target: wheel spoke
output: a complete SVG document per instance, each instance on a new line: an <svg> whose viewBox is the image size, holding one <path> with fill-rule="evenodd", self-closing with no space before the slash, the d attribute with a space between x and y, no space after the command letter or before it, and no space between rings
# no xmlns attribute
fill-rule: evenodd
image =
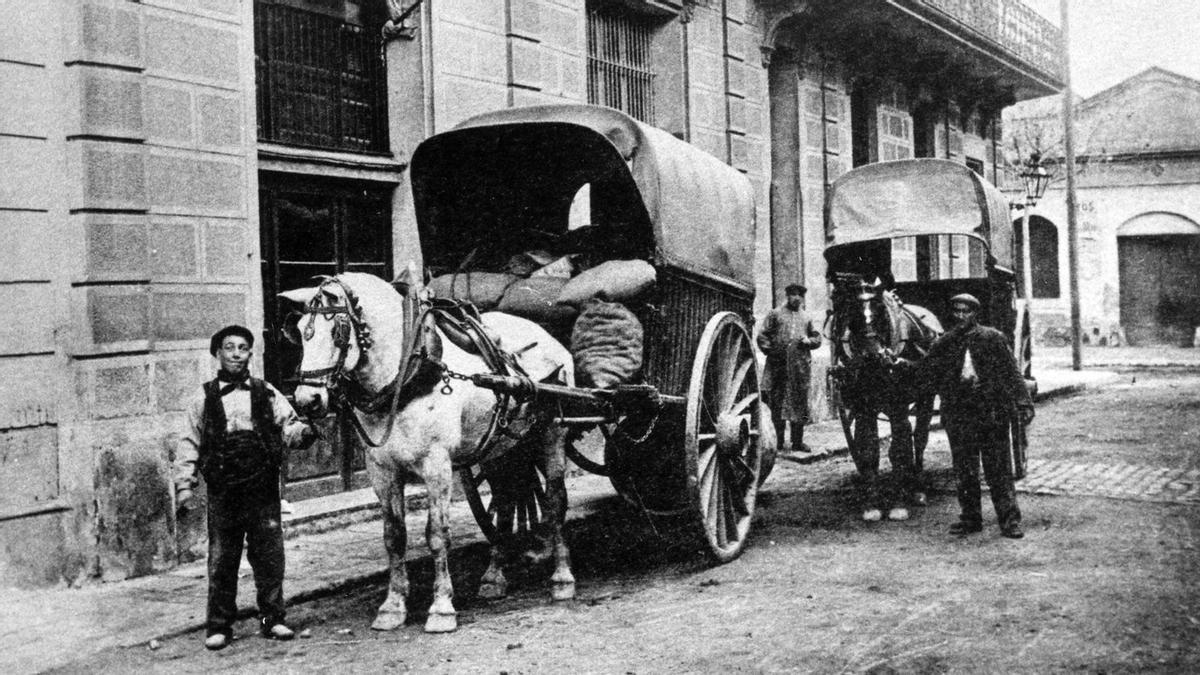
<svg viewBox="0 0 1200 675"><path fill-rule="evenodd" d="M741 415L758 399L759 395L758 391L753 391L735 403L730 411L733 415Z"/></svg>
<svg viewBox="0 0 1200 675"><path fill-rule="evenodd" d="M726 543L731 542L736 542L738 538L738 524L740 520L734 497L729 489L723 491L723 500L725 508Z"/></svg>
<svg viewBox="0 0 1200 675"><path fill-rule="evenodd" d="M714 440L716 438L716 434L713 432L707 432L703 433L699 433L697 436L698 441L703 444L705 442Z"/></svg>
<svg viewBox="0 0 1200 675"><path fill-rule="evenodd" d="M718 545L722 547L727 543L726 519L728 515L727 508L727 492L723 473L718 469L713 485L713 493L710 498L713 504L716 515L714 532Z"/></svg>
<svg viewBox="0 0 1200 675"><path fill-rule="evenodd" d="M702 504L702 511L708 511L711 501L710 496L712 489L712 484L715 480L715 469L716 448L714 443L710 448L701 450L698 460L698 471L700 478L700 484L699 491Z"/></svg>
<svg viewBox="0 0 1200 675"><path fill-rule="evenodd" d="M726 391L722 401L722 410L728 410L734 398L742 388L753 362L749 360L745 360L738 364L736 368L733 372Z"/></svg>

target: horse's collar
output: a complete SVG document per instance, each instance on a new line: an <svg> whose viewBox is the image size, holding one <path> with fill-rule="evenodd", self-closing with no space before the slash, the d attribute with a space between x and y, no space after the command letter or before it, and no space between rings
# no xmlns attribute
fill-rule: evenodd
<svg viewBox="0 0 1200 675"><path fill-rule="evenodd" d="M364 413L374 413L387 408L395 397L399 397L401 405L430 392L441 377L442 344L432 315L426 307L416 318L414 324L414 334L400 358L396 376L378 392L372 393L354 378L344 373L339 384L345 388L344 396L353 407Z"/></svg>

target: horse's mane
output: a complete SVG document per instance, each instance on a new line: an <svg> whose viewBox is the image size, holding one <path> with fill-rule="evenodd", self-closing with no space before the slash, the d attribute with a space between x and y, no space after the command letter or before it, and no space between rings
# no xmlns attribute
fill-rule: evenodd
<svg viewBox="0 0 1200 675"><path fill-rule="evenodd" d="M355 295L362 312L362 319L370 327L373 344L371 348L371 359L380 362L391 362L395 359L399 359L403 348L403 340L405 331L403 309L403 299L389 283L374 275L357 272L344 272L337 276Z"/></svg>

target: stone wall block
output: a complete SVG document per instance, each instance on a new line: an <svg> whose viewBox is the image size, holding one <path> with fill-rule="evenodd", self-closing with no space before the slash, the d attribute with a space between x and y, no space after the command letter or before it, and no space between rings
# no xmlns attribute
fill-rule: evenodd
<svg viewBox="0 0 1200 675"><path fill-rule="evenodd" d="M154 341L177 342L179 348L206 346L209 337L222 327L231 323L246 323L246 294L242 286L230 288L155 286L153 293L153 311L152 332Z"/></svg>
<svg viewBox="0 0 1200 675"><path fill-rule="evenodd" d="M238 26L217 27L204 20L191 20L183 14L150 16L146 21L146 68L149 73L165 75L194 82L231 87L238 86L239 67Z"/></svg>
<svg viewBox="0 0 1200 675"><path fill-rule="evenodd" d="M467 25L484 26L503 31L504 21L504 7L506 3L493 0L450 0L440 4L439 8L445 21Z"/></svg>
<svg viewBox="0 0 1200 675"><path fill-rule="evenodd" d="M69 144L69 159L78 167L75 175L79 176L81 193L74 198L70 207L80 209L114 209L143 211L147 209L147 184L144 146L80 140Z"/></svg>
<svg viewBox="0 0 1200 675"><path fill-rule="evenodd" d="M150 300L147 286L143 284L131 285L79 286L71 289L72 316L75 317L74 343L71 347L71 353L81 355L143 350L148 349L150 345L149 318L150 314Z"/></svg>
<svg viewBox="0 0 1200 675"><path fill-rule="evenodd" d="M202 148L235 153L241 149L243 130L241 102L237 97L201 94L197 98L197 115L199 126L199 144Z"/></svg>
<svg viewBox="0 0 1200 675"><path fill-rule="evenodd" d="M20 6L20 11L7 11L4 21L0 22L0 59L23 64L46 65L50 58L50 49L58 44L58 22L54 20L55 13L60 11L59 0L19 0L19 3L10 3L6 6Z"/></svg>
<svg viewBox="0 0 1200 675"><path fill-rule="evenodd" d="M145 57L143 43L143 28L144 18L140 6L133 3L104 3L85 0L80 4L68 3L69 10L77 11L76 25L78 32L78 40L67 40L68 50L66 57L67 63L87 62L119 66L139 70L145 67Z"/></svg>
<svg viewBox="0 0 1200 675"><path fill-rule="evenodd" d="M746 102L742 99L735 97L728 97L728 127L731 132L735 132L743 134L747 133L747 109Z"/></svg>
<svg viewBox="0 0 1200 675"><path fill-rule="evenodd" d="M234 281L245 281L248 275L251 250L246 245L246 227L242 224L229 224L221 222L208 222L203 229L205 272L206 277L211 280Z"/></svg>
<svg viewBox="0 0 1200 675"><path fill-rule="evenodd" d="M71 69L73 84L76 91L79 115L76 129L67 129L67 136L75 134L112 137L121 139L144 140L143 88L140 74L123 71L117 71L81 65Z"/></svg>
<svg viewBox="0 0 1200 675"><path fill-rule="evenodd" d="M725 54L730 57L743 61L748 60L748 45L751 43L749 29L739 22L733 21L726 21L726 41Z"/></svg>
<svg viewBox="0 0 1200 675"><path fill-rule="evenodd" d="M153 280L186 280L197 281L201 278L198 248L198 226L194 221L170 219L165 220L156 218L151 223L149 227L150 274Z"/></svg>
<svg viewBox="0 0 1200 675"><path fill-rule="evenodd" d="M45 212L21 211L0 211L0 241L5 242L0 248L0 282L23 281L50 281L55 270L46 262L53 259L48 256L46 244L47 233L51 231L49 214Z"/></svg>
<svg viewBox="0 0 1200 675"><path fill-rule="evenodd" d="M153 376L155 408L159 412L184 412L203 380L211 378L211 374L202 370L200 362L193 358L178 360L165 360L155 363Z"/></svg>
<svg viewBox="0 0 1200 675"><path fill-rule="evenodd" d="M507 87L499 85L460 78L444 77L436 90L438 99L437 104L438 115L437 119L438 131L442 131L473 115L501 108L507 107Z"/></svg>
<svg viewBox="0 0 1200 675"><path fill-rule="evenodd" d="M73 561L65 554L66 546L61 514L49 513L43 515L0 521L0 582L7 588L42 588L60 585L75 578Z"/></svg>
<svg viewBox="0 0 1200 675"><path fill-rule="evenodd" d="M576 56L584 56L586 52L586 40L584 3L580 2L574 9L542 1L539 11L540 34L539 39L545 45Z"/></svg>
<svg viewBox="0 0 1200 675"><path fill-rule="evenodd" d="M729 138L730 158L729 163L735 168L741 171L747 171L751 168L750 161L750 148L744 135L734 132L729 132Z"/></svg>
<svg viewBox="0 0 1200 675"><path fill-rule="evenodd" d="M689 66L690 70L690 77L693 91L697 89L712 89L721 91L725 89L722 57L718 53L693 51L690 56Z"/></svg>
<svg viewBox="0 0 1200 675"><path fill-rule="evenodd" d="M732 20L742 23L746 22L748 18L746 0L725 0L725 9L726 17Z"/></svg>
<svg viewBox="0 0 1200 675"><path fill-rule="evenodd" d="M148 414L150 410L150 392L149 365L142 363L134 363L95 368L94 376L95 397L92 418L97 419L128 417Z"/></svg>
<svg viewBox="0 0 1200 675"><path fill-rule="evenodd" d="M510 0L510 10L508 31L510 35L517 36L532 40L539 40L542 33L542 26L541 17L544 0Z"/></svg>
<svg viewBox="0 0 1200 675"><path fill-rule="evenodd" d="M538 43L518 38L509 38L509 56L511 67L509 84L530 89L542 89L544 84L542 65L543 50Z"/></svg>
<svg viewBox="0 0 1200 675"><path fill-rule="evenodd" d="M244 190L242 163L210 159L212 155L197 153L169 153L152 151L147 161L148 180L155 212L238 217L244 216L243 200Z"/></svg>
<svg viewBox="0 0 1200 675"><path fill-rule="evenodd" d="M88 214L81 217L85 235L86 260L83 281L116 281L145 280L149 279L148 262L148 240L146 216L134 214Z"/></svg>
<svg viewBox="0 0 1200 675"><path fill-rule="evenodd" d="M49 283L16 283L0 285L0 303L9 319L0 323L0 355L21 355L47 352L55 349L55 314L53 310L57 304L56 289Z"/></svg>
<svg viewBox="0 0 1200 675"><path fill-rule="evenodd" d="M447 26L442 35L443 43L436 47L435 63L439 63L442 73L499 83L508 83L508 40L504 35L461 26Z"/></svg>
<svg viewBox="0 0 1200 675"><path fill-rule="evenodd" d="M150 83L146 88L146 122L147 140L153 143L172 145L190 145L194 144L192 94L190 89L169 83Z"/></svg>
<svg viewBox="0 0 1200 675"><path fill-rule="evenodd" d="M723 96L712 92L704 92L695 89L691 92L692 114L692 122L694 126L710 129L725 129L725 112L723 102Z"/></svg>
<svg viewBox="0 0 1200 675"><path fill-rule="evenodd" d="M0 136L0 157L5 158L0 163L0 209L7 208L35 209L44 210L49 209L55 193L61 183L62 177L55 175L53 168L57 165L52 159L52 154L46 141L38 139Z"/></svg>
<svg viewBox="0 0 1200 675"><path fill-rule="evenodd" d="M0 82L4 82L4 95L0 97L0 134L44 138L49 135L54 116L45 113L53 109L55 98L45 69L27 64L0 61ZM29 114L36 110L40 114Z"/></svg>

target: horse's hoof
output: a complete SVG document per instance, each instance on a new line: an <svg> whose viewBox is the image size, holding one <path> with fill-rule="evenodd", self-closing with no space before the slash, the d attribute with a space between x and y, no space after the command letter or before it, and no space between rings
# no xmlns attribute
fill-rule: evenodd
<svg viewBox="0 0 1200 675"><path fill-rule="evenodd" d="M499 599L507 596L507 584L492 582L485 582L480 584L478 591L478 597L485 599Z"/></svg>
<svg viewBox="0 0 1200 675"><path fill-rule="evenodd" d="M557 601L565 601L575 599L575 584L573 583L565 583L561 584L557 583L553 584L551 591L552 600Z"/></svg>
<svg viewBox="0 0 1200 675"><path fill-rule="evenodd" d="M863 511L862 516L862 520L866 522L879 522L882 518L882 514L879 509L871 508Z"/></svg>
<svg viewBox="0 0 1200 675"><path fill-rule="evenodd" d="M457 623L456 614L440 614L430 613L424 627L424 631L428 633L446 633L455 631L457 628Z"/></svg>
<svg viewBox="0 0 1200 675"><path fill-rule="evenodd" d="M922 492L915 492L912 497L911 501L913 505L918 506L926 506L928 503L928 499L926 493Z"/></svg>
<svg viewBox="0 0 1200 675"><path fill-rule="evenodd" d="M892 521L906 521L909 517L909 513L907 509L900 507L891 508L888 514L888 519Z"/></svg>
<svg viewBox="0 0 1200 675"><path fill-rule="evenodd" d="M406 620L406 614L398 612L380 612L371 626L371 629L379 631L390 631L395 630L403 626Z"/></svg>

